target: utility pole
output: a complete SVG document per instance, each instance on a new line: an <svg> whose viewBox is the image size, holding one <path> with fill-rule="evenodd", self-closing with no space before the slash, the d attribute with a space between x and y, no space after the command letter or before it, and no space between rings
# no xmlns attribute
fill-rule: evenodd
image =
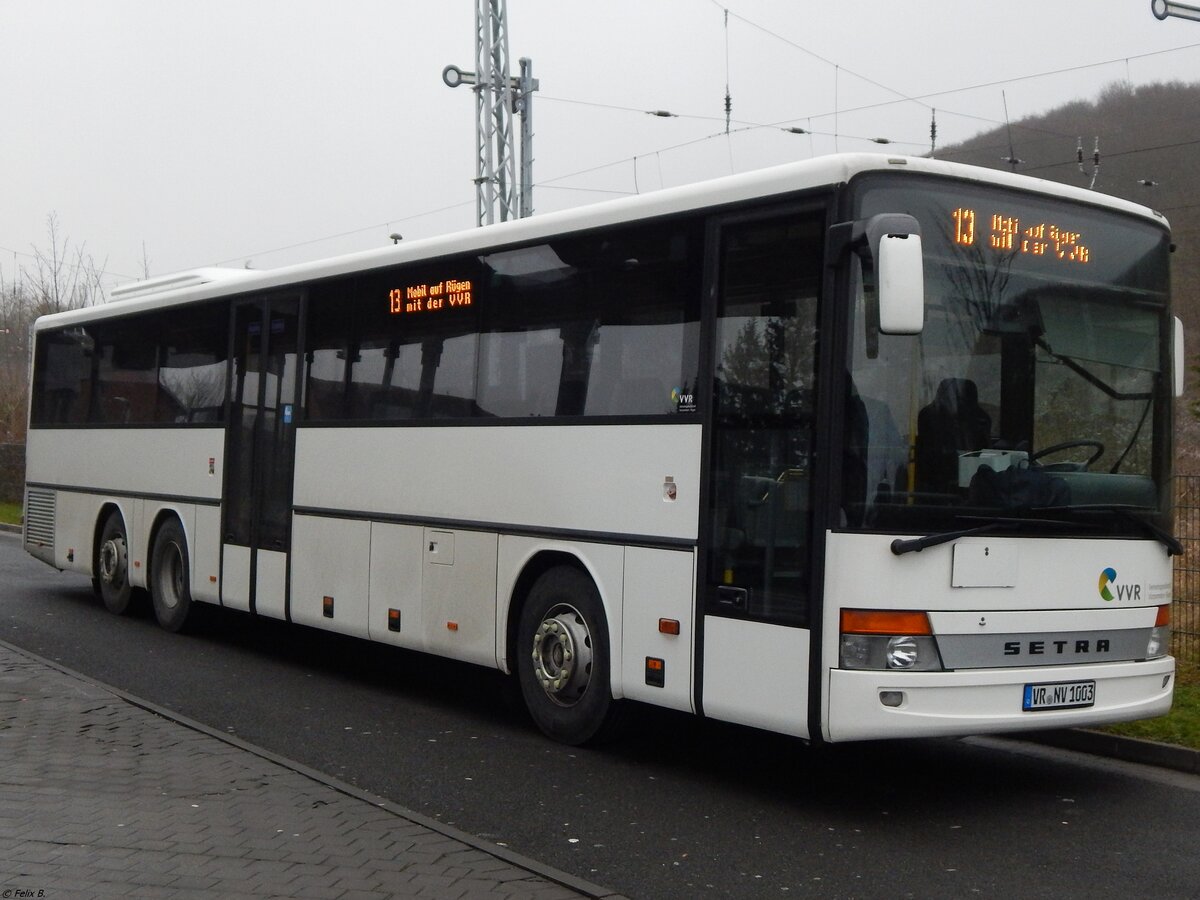
<svg viewBox="0 0 1200 900"><path fill-rule="evenodd" d="M538 81L532 77L532 60L523 56L519 61L520 67L520 75L517 81L517 90L513 98L515 112L519 115L521 122L520 154L521 170L519 205L519 217L529 217L532 213L533 164L532 141L532 92L538 89Z"/></svg>
<svg viewBox="0 0 1200 900"><path fill-rule="evenodd" d="M506 0L476 0L476 71L467 73L453 65L447 66L442 73L444 83L451 87L468 84L473 86L476 100L476 128L477 146L476 163L477 225L483 225L527 216L532 213L532 94L540 85L532 76L532 62L524 57L520 61L520 76L515 78L509 75L509 63ZM521 116L521 178L518 192L512 118L514 113Z"/></svg>

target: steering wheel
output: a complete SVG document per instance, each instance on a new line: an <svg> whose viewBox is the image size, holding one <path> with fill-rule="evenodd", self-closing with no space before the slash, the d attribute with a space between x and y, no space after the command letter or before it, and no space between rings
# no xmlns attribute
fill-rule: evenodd
<svg viewBox="0 0 1200 900"><path fill-rule="evenodd" d="M1103 444L1097 440L1081 439L1057 443L1041 449L1032 454L1028 459L1031 463L1045 456L1064 450L1076 447L1090 447L1096 450L1087 460L1085 465L1089 467L1099 459L1106 452Z"/></svg>

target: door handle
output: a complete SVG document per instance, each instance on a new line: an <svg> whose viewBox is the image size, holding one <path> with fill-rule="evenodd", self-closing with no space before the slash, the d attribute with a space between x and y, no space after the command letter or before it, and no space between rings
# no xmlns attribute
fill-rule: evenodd
<svg viewBox="0 0 1200 900"><path fill-rule="evenodd" d="M749 591L744 588L728 586L717 586L717 598L719 603L733 607L739 610L746 610L748 603Z"/></svg>

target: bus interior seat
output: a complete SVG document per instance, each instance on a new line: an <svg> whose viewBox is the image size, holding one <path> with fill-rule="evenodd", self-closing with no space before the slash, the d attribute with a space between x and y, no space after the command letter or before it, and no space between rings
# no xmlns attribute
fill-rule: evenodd
<svg viewBox="0 0 1200 900"><path fill-rule="evenodd" d="M958 488L958 452L985 449L991 446L991 416L979 405L977 384L972 380L963 378L946 378L939 383L934 400L918 412L916 446L916 463L917 485L919 490L954 493Z"/></svg>

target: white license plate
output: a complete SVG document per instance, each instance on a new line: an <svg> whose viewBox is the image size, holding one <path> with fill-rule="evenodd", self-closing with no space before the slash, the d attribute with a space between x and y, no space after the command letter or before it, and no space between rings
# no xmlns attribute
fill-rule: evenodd
<svg viewBox="0 0 1200 900"><path fill-rule="evenodd" d="M1095 703L1095 681L1077 681L1056 683L1028 684L1024 687L1023 710L1030 711L1090 707Z"/></svg>

